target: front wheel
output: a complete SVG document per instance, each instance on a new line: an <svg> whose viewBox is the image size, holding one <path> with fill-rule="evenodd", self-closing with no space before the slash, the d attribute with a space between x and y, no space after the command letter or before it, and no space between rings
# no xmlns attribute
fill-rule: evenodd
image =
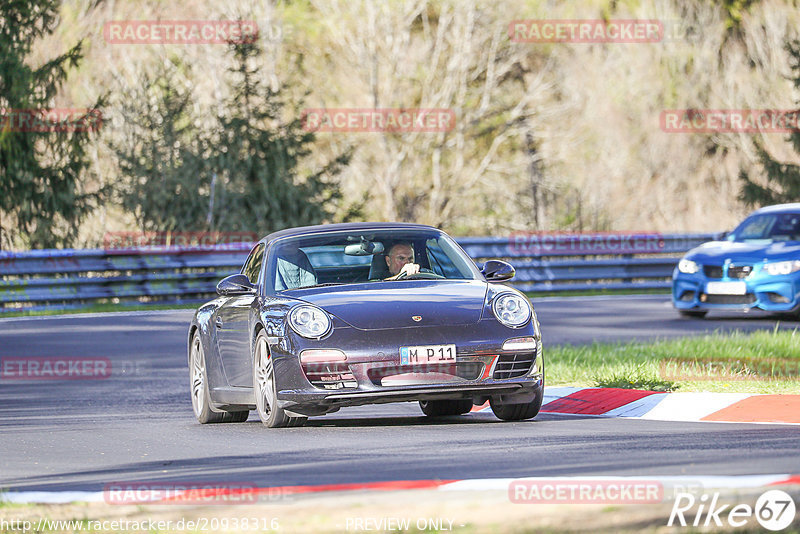
<svg viewBox="0 0 800 534"><path fill-rule="evenodd" d="M419 401L420 407L425 415L431 417L450 416L466 414L472 409L473 403L471 399L465 399L461 400L445 400L423 401Z"/></svg>
<svg viewBox="0 0 800 534"><path fill-rule="evenodd" d="M295 426L300 426L306 421L306 417L290 417L283 409L278 406L277 399L277 390L273 363L268 346L266 333L262 329L256 338L253 362L253 379L256 409L263 424L270 428L275 428Z"/></svg>
<svg viewBox="0 0 800 534"><path fill-rule="evenodd" d="M490 399L490 405L495 416L502 420L509 421L519 421L534 418L539 412L541 408L543 400L543 394L541 389L533 401L529 403L515 404L511 404L503 403L494 399Z"/></svg>
<svg viewBox="0 0 800 534"><path fill-rule="evenodd" d="M200 424L215 423L240 422L246 421L249 415L249 411L223 412L215 412L211 410L211 403L208 385L204 353L199 333L197 331L192 339L190 355L191 398L194 413Z"/></svg>
<svg viewBox="0 0 800 534"><path fill-rule="evenodd" d="M685 310L679 310L679 314L684 317L695 318L703 318L707 315L708 311Z"/></svg>

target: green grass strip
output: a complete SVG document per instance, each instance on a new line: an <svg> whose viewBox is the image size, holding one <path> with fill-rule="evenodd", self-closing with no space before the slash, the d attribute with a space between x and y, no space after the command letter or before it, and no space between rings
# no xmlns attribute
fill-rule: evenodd
<svg viewBox="0 0 800 534"><path fill-rule="evenodd" d="M545 348L546 383L550 386L564 385L584 387L610 387L659 391L698 391L760 393L787 393L800 394L800 333L797 329L790 331L776 329L772 331L716 333L701 337L691 337L651 342L600 343L584 346L558 346Z"/></svg>

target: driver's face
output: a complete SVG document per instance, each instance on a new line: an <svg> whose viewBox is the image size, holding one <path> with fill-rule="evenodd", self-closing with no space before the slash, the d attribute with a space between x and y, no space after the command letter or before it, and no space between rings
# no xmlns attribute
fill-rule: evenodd
<svg viewBox="0 0 800 534"><path fill-rule="evenodd" d="M414 253L413 248L407 245L395 245L390 251L389 255L387 255L386 260L388 268L392 276L397 275L403 267L405 265L409 263L414 263Z"/></svg>

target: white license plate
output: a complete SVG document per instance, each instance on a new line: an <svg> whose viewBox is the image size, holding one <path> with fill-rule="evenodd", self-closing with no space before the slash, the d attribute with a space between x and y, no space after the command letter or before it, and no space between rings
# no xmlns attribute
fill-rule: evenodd
<svg viewBox="0 0 800 534"><path fill-rule="evenodd" d="M430 345L418 346L400 347L401 365L410 365L436 363L456 363L456 347L453 343L449 345Z"/></svg>
<svg viewBox="0 0 800 534"><path fill-rule="evenodd" d="M733 281L731 282L708 282L706 286L706 294L727 295L742 295L746 294L746 282Z"/></svg>

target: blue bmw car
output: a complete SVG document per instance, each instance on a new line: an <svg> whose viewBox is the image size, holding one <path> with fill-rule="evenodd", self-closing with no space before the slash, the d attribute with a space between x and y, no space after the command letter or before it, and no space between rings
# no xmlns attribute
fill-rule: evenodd
<svg viewBox="0 0 800 534"><path fill-rule="evenodd" d="M748 310L756 308L771 312L800 314L800 202L766 207L754 212L720 241L708 242L688 252L674 269L672 295L674 307L684 316L703 317L711 310Z"/></svg>

